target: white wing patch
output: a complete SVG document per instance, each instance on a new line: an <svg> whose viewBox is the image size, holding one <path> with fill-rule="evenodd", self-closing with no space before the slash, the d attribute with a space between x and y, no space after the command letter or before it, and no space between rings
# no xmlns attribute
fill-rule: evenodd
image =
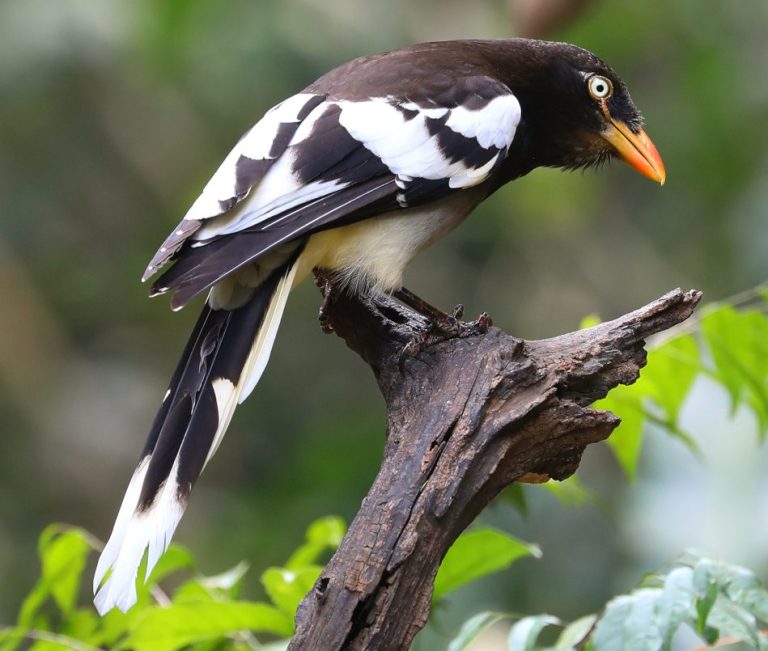
<svg viewBox="0 0 768 651"><path fill-rule="evenodd" d="M446 118L445 124L452 132L476 141L477 146L485 149L496 148L505 153L511 144L520 118L520 104L512 94L505 94L492 99L481 109L432 107L424 108L409 100L398 105L392 97L376 97L361 101L341 100L321 102L300 122L287 148L245 200L230 212L206 223L193 237L197 245L203 245L209 240L255 226L288 210L331 194L348 186L343 179L320 181L303 184L293 170L297 152L311 137L317 121L333 104L341 108L339 122L355 140L379 158L398 178L408 181L417 178L432 180L448 179L450 188L458 189L471 187L485 180L498 161L497 157L479 167L468 166L461 159L451 161L441 149L437 137L428 130L427 120ZM300 93L272 109L241 141L226 159L185 218L192 219L214 216L221 212L219 202L233 196L236 179L236 165L241 155L254 159L266 159L281 124L297 121L301 110L314 95ZM415 117L407 117L402 110L416 113Z"/></svg>
<svg viewBox="0 0 768 651"><path fill-rule="evenodd" d="M449 180L449 187L456 189L473 187L480 184L487 179L491 171L495 166L499 158L499 152L480 168L466 168L461 173L453 175Z"/></svg>
<svg viewBox="0 0 768 651"><path fill-rule="evenodd" d="M403 177L416 177L428 179L441 179L450 176L452 170L451 165L442 155L427 128L426 121L427 115L421 111L415 118L409 119L386 98L374 98L363 102L343 101L338 102L341 108L340 122L351 136L381 159L384 163L395 175ZM447 113L447 109L440 109L440 113L434 115L437 119Z"/></svg>
<svg viewBox="0 0 768 651"><path fill-rule="evenodd" d="M521 117L521 109L517 98L511 94L494 97L483 109L473 110L458 106L451 110L451 114L446 122L446 126L458 133L468 138L475 138L480 146L486 149L492 147L505 150L511 145Z"/></svg>
<svg viewBox="0 0 768 651"><path fill-rule="evenodd" d="M243 230L296 207L322 197L327 196L348 185L337 181L316 182L301 186L291 174L288 165L280 165L291 156L287 153L270 171L259 186L270 189L265 194L277 195L264 205L264 196L255 192L244 201L239 209L217 220L207 222L192 238L193 242L192 246L203 246L211 239ZM282 195L277 188L289 190Z"/></svg>
<svg viewBox="0 0 768 651"><path fill-rule="evenodd" d="M322 102L304 119L291 139L287 150L272 166L258 185L253 188L247 199L240 204L237 209L218 219L207 222L192 238L204 245L210 239L238 232L293 208L324 196L327 196L349 185L339 181L325 181L303 184L293 171L295 156L295 147L308 138L315 123L328 107L328 102ZM233 162L231 171L232 177L231 185L234 189L235 166ZM274 125L273 138L281 121Z"/></svg>
<svg viewBox="0 0 768 651"><path fill-rule="evenodd" d="M217 216L223 212L220 204L236 196L235 188L236 182L236 164L242 155L254 160L265 160L270 158L269 153L280 125L299 122L298 116L307 103L317 96L307 93L300 93L289 98L269 110L259 122L246 133L227 156L209 181L198 198L189 209L184 218L188 220L199 220Z"/></svg>
<svg viewBox="0 0 768 651"><path fill-rule="evenodd" d="M193 247L201 247L218 238L251 229L267 221L272 229L287 219L296 220L297 228L280 241L305 231L313 225L301 222L301 210L307 206L371 178L354 174L376 174L387 180L390 173L401 191L392 198L403 208L439 197L444 190L462 190L485 182L504 158L514 138L521 117L519 101L502 84L491 81L465 97L466 104L451 102L451 108L431 103L387 96L356 100L342 99L326 100L321 94L299 93L269 111L232 150L188 212L177 231L168 238L145 271L145 279L176 254L186 241Z"/></svg>
<svg viewBox="0 0 768 651"><path fill-rule="evenodd" d="M485 180L498 161L499 153L480 167L469 166L460 158L452 161L441 148L438 137L429 132L427 119L438 120L448 115L444 125L455 133L476 141L476 146L486 149L497 148L505 153L511 144L520 118L520 106L516 98L510 94L492 99L484 108L473 110L459 106L452 108L420 108L413 102L402 103L399 108L388 98L373 98L364 102L338 101L342 109L340 121L350 134L382 160L399 179L407 181L417 178L432 180L447 179L451 188L458 189L471 187ZM415 117L408 116L400 109L417 113Z"/></svg>

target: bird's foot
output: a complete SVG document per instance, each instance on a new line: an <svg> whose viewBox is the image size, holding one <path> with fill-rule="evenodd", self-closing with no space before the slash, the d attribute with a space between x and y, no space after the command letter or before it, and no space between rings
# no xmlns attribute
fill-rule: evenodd
<svg viewBox="0 0 768 651"><path fill-rule="evenodd" d="M486 333L489 328L493 325L492 319L488 313L484 312L479 315L477 319L467 322L461 320L464 313L464 307L461 303L454 307L451 315L458 325L458 332L453 336L472 336Z"/></svg>
<svg viewBox="0 0 768 651"><path fill-rule="evenodd" d="M406 358L417 356L424 348L453 338L474 336L485 333L492 325L492 321L488 313L482 313L476 320L469 322L461 321L465 307L461 304L456 305L450 314L445 313L431 305L405 288L402 288L393 294L394 296L429 320L429 325L422 331L417 333L403 348L400 360L401 369Z"/></svg>
<svg viewBox="0 0 768 651"><path fill-rule="evenodd" d="M337 291L331 277L323 270L317 268L313 269L316 286L320 288L323 298L322 302L319 309L318 318L322 331L328 335L334 332L328 312L328 308L330 304L334 299Z"/></svg>
<svg viewBox="0 0 768 651"><path fill-rule="evenodd" d="M485 334L489 328L493 326L493 321L490 315L486 312L482 312L475 321L469 323L468 325L475 329L475 334Z"/></svg>

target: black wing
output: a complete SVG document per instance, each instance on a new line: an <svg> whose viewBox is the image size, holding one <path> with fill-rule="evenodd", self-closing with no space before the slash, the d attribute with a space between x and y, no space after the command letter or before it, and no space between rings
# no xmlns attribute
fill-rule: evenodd
<svg viewBox="0 0 768 651"><path fill-rule="evenodd" d="M172 304L176 309L224 277L276 247L314 232L378 214L421 204L485 182L504 159L521 116L518 102L506 86L488 77L471 77L454 82L451 96L412 99L387 96L363 99L331 98L302 92L272 109L234 148L183 220L154 257L145 274L145 279L170 258L176 258L176 264L153 284L153 294L175 291Z"/></svg>

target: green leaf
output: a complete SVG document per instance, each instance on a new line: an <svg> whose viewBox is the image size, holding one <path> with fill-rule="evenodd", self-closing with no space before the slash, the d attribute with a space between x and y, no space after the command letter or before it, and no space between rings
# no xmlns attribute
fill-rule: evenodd
<svg viewBox="0 0 768 651"><path fill-rule="evenodd" d="M175 591L172 598L173 604L185 604L218 601L227 601L235 599L238 595L243 579L250 566L245 562L241 562L232 568L218 575L207 577L199 576L182 583Z"/></svg>
<svg viewBox="0 0 768 651"><path fill-rule="evenodd" d="M768 648L765 638L758 632L756 618L765 621L768 616L768 593L752 572L740 567L708 559L698 559L693 569L693 582L698 594L696 609L697 614L696 629L708 643L713 644L719 639L725 637L734 637L749 642L754 648L763 649Z"/></svg>
<svg viewBox="0 0 768 651"><path fill-rule="evenodd" d="M499 621L508 617L508 615L501 613L488 611L479 613L465 621L456 637L449 644L447 651L463 651L476 637Z"/></svg>
<svg viewBox="0 0 768 651"><path fill-rule="evenodd" d="M649 420L663 427L670 433L678 437L690 447L696 450L694 440L679 428L678 419L680 411L697 375L702 369L698 347L691 334L670 340L649 353L647 365L642 369L640 377L633 385L615 387L605 399L595 403L595 407L609 411L620 417L622 422L607 441L629 480L634 478L642 446L645 424Z"/></svg>
<svg viewBox="0 0 768 651"><path fill-rule="evenodd" d="M749 612L720 595L719 595L707 620L708 625L717 630L719 639L732 637L749 642L753 649L767 649L765 643L761 643L761 636L757 630L756 620Z"/></svg>
<svg viewBox="0 0 768 651"><path fill-rule="evenodd" d="M100 627L90 636L90 641L96 646L111 649L116 648L118 640L121 640L125 636L135 620L140 615L142 608L146 608L146 601L143 606L130 609L128 613L124 613L117 609L112 610L105 615L99 618Z"/></svg>
<svg viewBox="0 0 768 651"><path fill-rule="evenodd" d="M581 643L591 630L597 619L597 615L591 614L580 618L571 623L563 630L552 648L552 651L572 651Z"/></svg>
<svg viewBox="0 0 768 651"><path fill-rule="evenodd" d="M742 567L708 559L701 559L694 567L694 582L700 593L706 593L711 585L715 585L722 594L735 604L751 613L763 621L768 621L768 592L752 572Z"/></svg>
<svg viewBox="0 0 768 651"><path fill-rule="evenodd" d="M590 648L594 651L658 651L663 648L663 636L659 630L656 606L660 589L646 588L635 591L630 595L624 595L614 598L609 602L603 615L598 621L592 636Z"/></svg>
<svg viewBox="0 0 768 651"><path fill-rule="evenodd" d="M251 602L211 602L194 604L176 604L166 607L149 607L136 619L125 645L138 651L173 651L186 645L232 635L245 630L269 633L288 638L292 632L292 622L286 615L268 604Z"/></svg>
<svg viewBox="0 0 768 651"><path fill-rule="evenodd" d="M741 403L747 404L756 414L759 426L759 432L762 438L768 428L768 317L757 310L740 312L729 306L724 306L704 316L701 322L702 333L712 355L715 378L728 390L734 411Z"/></svg>
<svg viewBox="0 0 768 651"><path fill-rule="evenodd" d="M561 621L557 618L553 616L545 614L522 618L511 627L508 638L508 647L509 651L534 651L536 642L543 628L549 625L560 625Z"/></svg>
<svg viewBox="0 0 768 651"><path fill-rule="evenodd" d="M528 516L528 508L526 495L524 487L521 483L512 483L500 493L500 497L507 502L511 504L520 515L524 517Z"/></svg>
<svg viewBox="0 0 768 651"><path fill-rule="evenodd" d="M663 345L649 352L646 367L641 371L647 395L661 408L667 421L672 427L676 427L680 410L693 383L701 368L697 343L690 334L668 341Z"/></svg>
<svg viewBox="0 0 768 651"><path fill-rule="evenodd" d="M202 584L201 581L204 577L196 577L181 584L173 593L172 602L175 604L186 604L204 602L211 602L217 600L211 590Z"/></svg>
<svg viewBox="0 0 768 651"><path fill-rule="evenodd" d="M293 620L299 603L311 589L321 572L323 568L319 566L307 566L298 570L290 570L286 568L276 567L269 568L261 575L261 580L272 602Z"/></svg>
<svg viewBox="0 0 768 651"><path fill-rule="evenodd" d="M38 546L42 567L42 575L33 589L24 601L21 608L18 622L21 627L31 627L37 612L49 597L53 597L63 614L67 615L74 609L82 575L88 554L91 548L90 536L85 532L76 528L64 528L60 525L51 525L44 530L40 536Z"/></svg>
<svg viewBox="0 0 768 651"><path fill-rule="evenodd" d="M70 641L44 640L38 640L28 647L28 651L73 651L82 649L84 647L74 644Z"/></svg>
<svg viewBox="0 0 768 651"><path fill-rule="evenodd" d="M621 424L608 438L607 443L627 476L631 481L635 475L643 440L643 427L645 419L640 389L634 386L618 386L611 391L607 398L595 403L595 408L610 411L621 418Z"/></svg>
<svg viewBox="0 0 768 651"><path fill-rule="evenodd" d="M290 640L286 640L284 641L276 641L271 643L265 644L261 644L259 647L259 651L287 651L288 647L290 643Z"/></svg>
<svg viewBox="0 0 768 651"><path fill-rule="evenodd" d="M585 329L599 325L602 321L600 317L597 314L593 313L582 318L582 319L579 325L579 329Z"/></svg>
<svg viewBox="0 0 768 651"><path fill-rule="evenodd" d="M705 592L699 595L695 603L696 615L696 620L695 631L709 644L714 644L718 638L718 631L712 627L707 625L707 620L718 597L717 585L713 583L705 587Z"/></svg>
<svg viewBox="0 0 768 651"><path fill-rule="evenodd" d="M152 572L147 582L148 585L154 585L167 576L180 570L185 569L195 569L195 561L190 551L178 544L172 544L160 558Z"/></svg>
<svg viewBox="0 0 768 651"><path fill-rule="evenodd" d="M482 528L461 534L447 552L437 573L434 586L433 600L438 600L449 592L478 578L507 568L516 560L525 556L540 557L539 547L523 542L508 534L489 528Z"/></svg>
<svg viewBox="0 0 768 651"><path fill-rule="evenodd" d="M725 592L729 599L738 605L744 608L764 622L768 622L768 593L753 573L743 568L730 566L731 570Z"/></svg>
<svg viewBox="0 0 768 651"><path fill-rule="evenodd" d="M583 485L578 476L574 474L562 481L550 480L540 485L554 495L563 505L574 507L579 506L596 501L597 497L595 493Z"/></svg>
<svg viewBox="0 0 768 651"><path fill-rule="evenodd" d="M55 633L45 630L33 630L28 632L27 637L35 640L33 644L28 647L28 651L100 651L98 648L68 636Z"/></svg>
<svg viewBox="0 0 768 651"><path fill-rule="evenodd" d="M323 544L330 548L337 548L341 542L346 532L346 525L343 519L337 516L327 516L314 521L310 525L307 530L306 537L307 541L314 544Z"/></svg>
<svg viewBox="0 0 768 651"><path fill-rule="evenodd" d="M15 628L17 627L9 627L0 630L0 651L14 651L21 644L24 639L25 628L23 627Z"/></svg>
<svg viewBox="0 0 768 651"><path fill-rule="evenodd" d="M743 336L743 329L740 322L738 312L730 306L723 306L701 319L701 331L712 355L715 366L716 378L728 391L730 395L733 409L737 407L741 399L743 391L741 374L730 350L734 350L734 346Z"/></svg>
<svg viewBox="0 0 768 651"><path fill-rule="evenodd" d="M42 577L50 586L52 596L63 613L68 614L75 608L81 578L90 549L90 545L84 532L73 528L62 532L50 541L44 550L42 556Z"/></svg>
<svg viewBox="0 0 768 651"><path fill-rule="evenodd" d="M72 638L85 641L93 641L100 627L101 619L96 613L92 607L75 609L65 621L61 632L66 635Z"/></svg>
<svg viewBox="0 0 768 651"><path fill-rule="evenodd" d="M610 601L595 627L587 648L593 651L612 651L618 649L629 651L649 651L653 649L669 649L675 632L684 624L690 626L710 645L722 638L732 637L745 641L758 649L768 649L768 643L758 630L757 619L768 617L768 593L751 572L742 568L717 561L699 558L690 552L664 576L652 575L644 580L645 587Z"/></svg>
<svg viewBox="0 0 768 651"><path fill-rule="evenodd" d="M652 574L644 578L642 587L627 595L618 596L610 601L599 618L591 615L565 629L551 651L571 651L574 647L585 648L589 651L669 651L674 634L684 624L694 630L710 645L725 637L742 640L753 648L768 651L768 641L760 631L757 622L768 617L768 593L752 572L737 566L699 557L694 552L689 552L665 574ZM531 621L527 637L521 632L519 648L533 649L538 635L537 622Z"/></svg>
<svg viewBox="0 0 768 651"><path fill-rule="evenodd" d="M658 626L664 641L664 648L668 648L675 633L684 621L689 621L695 605L697 596L693 580L694 572L692 568L683 566L672 569L667 575L656 605L658 617Z"/></svg>
<svg viewBox="0 0 768 651"><path fill-rule="evenodd" d="M335 516L328 516L317 520L310 524L306 533L306 542L293 552L284 566L288 569L295 570L307 566L315 564L323 552L337 549L346 531L346 525L343 519Z"/></svg>
<svg viewBox="0 0 768 651"><path fill-rule="evenodd" d="M247 562L242 561L228 570L218 575L207 577L200 577L198 581L200 585L210 591L219 595L219 596L232 598L236 597L243 580L250 567Z"/></svg>

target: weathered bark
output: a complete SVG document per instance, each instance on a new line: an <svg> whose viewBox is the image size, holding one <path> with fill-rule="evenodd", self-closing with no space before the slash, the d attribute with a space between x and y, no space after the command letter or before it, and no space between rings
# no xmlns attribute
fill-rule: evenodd
<svg viewBox="0 0 768 651"><path fill-rule="evenodd" d="M510 482L567 478L576 470L586 445L606 438L619 422L614 415L586 407L618 384L634 383L645 360L644 339L688 318L700 298L700 292L675 290L641 309L595 327L540 341L518 340L493 327L484 332L471 332L421 348L413 356L403 357L403 347L424 329L425 320L388 298L360 299L334 295L326 307L328 320L337 334L372 367L387 405L388 431L381 469L338 550L298 610L296 632L290 650L407 649L428 616L434 578L440 562L452 542L489 502Z"/></svg>

